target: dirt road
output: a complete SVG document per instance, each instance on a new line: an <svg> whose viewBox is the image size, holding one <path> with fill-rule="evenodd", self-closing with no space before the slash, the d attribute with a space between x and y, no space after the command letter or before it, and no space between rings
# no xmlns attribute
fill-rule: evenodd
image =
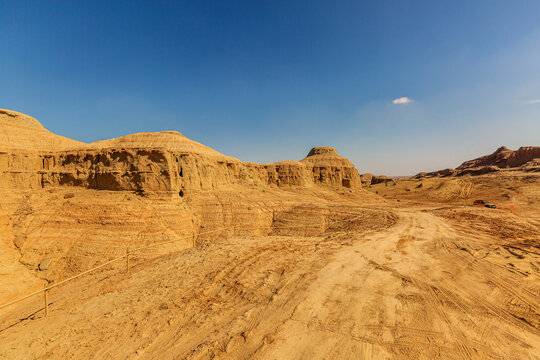
<svg viewBox="0 0 540 360"><path fill-rule="evenodd" d="M299 303L289 321L277 328L275 345L257 355L261 358L374 358L489 358L514 359L533 358L540 344L538 325L538 289L524 287L521 279L523 275L471 254L468 249L484 245L487 252L490 245L479 243L475 238L462 236L441 219L428 213L403 211L398 224L389 230L355 241L353 245L337 252L333 258L321 271L306 293L305 299Z"/></svg>
<svg viewBox="0 0 540 360"><path fill-rule="evenodd" d="M38 301L0 315L0 359L39 358L201 359L212 358L243 359L383 359L387 358L408 359L535 359L540 352L540 304L539 255L537 250L509 243L493 234L466 228L428 208L403 208L395 210L399 218L396 224L382 231L359 232L340 231L317 237L238 237L215 241L205 246L138 264L129 275L112 270L62 288L51 294L55 301L48 319L13 321L37 306Z"/></svg>

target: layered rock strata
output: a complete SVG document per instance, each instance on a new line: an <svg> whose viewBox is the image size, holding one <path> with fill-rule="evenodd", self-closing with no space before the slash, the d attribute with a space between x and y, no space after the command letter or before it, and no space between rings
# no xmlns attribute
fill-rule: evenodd
<svg viewBox="0 0 540 360"><path fill-rule="evenodd" d="M182 196L186 191L215 189L226 185L287 186L306 186L321 185L353 188L361 186L359 175L353 164L345 158L338 155L336 150L328 147L313 148L306 158L299 162L289 161L267 164L246 163L223 154L189 139L175 131L133 134L118 138L86 144L55 135L44 128L34 119L25 115L6 110L0 110L0 125L3 131L0 140L0 188L35 189L59 186L75 186L90 189L121 191L134 191L142 193L165 192Z"/></svg>
<svg viewBox="0 0 540 360"><path fill-rule="evenodd" d="M471 160L465 162L456 168L458 170L462 170L487 166L495 166L499 168L512 168L524 166L538 166L540 163L540 146L535 146L521 147L517 150L514 151L502 146L495 151L494 153Z"/></svg>
<svg viewBox="0 0 540 360"><path fill-rule="evenodd" d="M534 146L521 147L514 151L502 146L493 153L472 160L466 161L455 169L450 168L431 172L422 172L417 174L412 178L441 177L456 177L468 175L474 176L503 171L512 171L516 170L525 171L540 171L540 147Z"/></svg>
<svg viewBox="0 0 540 360"><path fill-rule="evenodd" d="M316 147L311 149L307 157L300 161L305 164L306 164L313 174L313 183L336 186L341 186L349 188L358 187L362 185L359 173L351 162L347 159L339 155L337 151L331 147Z"/></svg>
<svg viewBox="0 0 540 360"><path fill-rule="evenodd" d="M68 277L139 247L167 243L132 254L134 264L174 251L179 251L227 236L281 234L317 235L331 231L349 217L370 219L363 209L350 209L351 214L338 214L330 206L344 196L370 197L360 191L343 191L362 186L358 173L351 162L337 154L337 150L326 147L314 148L304 160L264 164L248 163L222 154L175 131L135 134L87 144L56 135L46 129L33 117L7 110L0 110L0 195L3 199L0 205L1 263L26 275L28 287L20 288L12 278L0 278L0 287L7 289L1 303L44 285L34 276L51 281ZM376 225L387 220L383 213L380 222L377 216ZM136 194L151 194L155 196L140 196ZM110 266L122 267L119 262Z"/></svg>

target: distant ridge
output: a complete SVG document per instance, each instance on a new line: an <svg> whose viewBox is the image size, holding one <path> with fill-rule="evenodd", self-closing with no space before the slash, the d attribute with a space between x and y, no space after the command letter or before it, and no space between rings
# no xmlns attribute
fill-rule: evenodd
<svg viewBox="0 0 540 360"><path fill-rule="evenodd" d="M500 146L496 151L491 154L479 157L472 160L465 161L455 169L450 168L431 172L420 172L412 178L437 177L446 177L470 175L480 175L502 171L517 171L517 170L530 172L535 171L540 171L540 146L529 146L521 147L517 150L511 150L504 146Z"/></svg>
<svg viewBox="0 0 540 360"><path fill-rule="evenodd" d="M511 168L523 166L536 166L540 160L540 146L533 146L521 147L517 150L511 150L501 145L494 153L471 160L465 162L456 168L458 170L462 170L484 166L496 166L500 168Z"/></svg>

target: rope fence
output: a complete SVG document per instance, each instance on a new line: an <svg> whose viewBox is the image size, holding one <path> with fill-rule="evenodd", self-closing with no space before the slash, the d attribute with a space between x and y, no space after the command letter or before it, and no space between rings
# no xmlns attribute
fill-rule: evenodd
<svg viewBox="0 0 540 360"><path fill-rule="evenodd" d="M203 235L230 230L234 230L239 226L230 226L200 233L163 242L155 243L137 248L133 249L127 249L125 254L112 259L95 267L50 285L46 283L43 289L35 291L22 297L2 305L0 305L0 309L7 307L44 292L44 312L45 316L48 316L48 307L49 303L48 298L49 291L54 288L78 278L89 273L102 268L114 262L124 259L126 259L126 272L129 272L130 264L130 255L136 252L154 247L192 238L195 246L195 238ZM278 230L287 228L304 229L312 227L315 228L321 228L320 224L315 225L306 225L284 226L280 226L273 230ZM351 219L344 219L335 221L331 225L346 221L352 221L362 215L356 214L357 216ZM340 212L335 212L343 214L352 215L352 213ZM241 227L242 229L246 229L246 227Z"/></svg>
<svg viewBox="0 0 540 360"><path fill-rule="evenodd" d="M129 256L135 252L147 249L153 247L187 239L194 236L187 236L182 238L164 242L156 243L149 245L130 250L128 249L124 255L114 258L99 265L95 267L53 284L48 286L47 285L42 289L31 293L20 298L0 306L0 310L1 309L14 304L43 292L45 293L45 312L47 316L48 309L47 294L49 290L80 277L84 275L106 266L112 263L125 258L127 259L126 264L126 270L129 270ZM236 227L227 227L205 232L204 232L197 235L205 235L210 233L214 233L220 231L233 229Z"/></svg>

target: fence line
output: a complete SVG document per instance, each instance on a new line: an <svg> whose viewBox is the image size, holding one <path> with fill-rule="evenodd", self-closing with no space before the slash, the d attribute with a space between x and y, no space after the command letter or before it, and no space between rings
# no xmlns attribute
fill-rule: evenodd
<svg viewBox="0 0 540 360"><path fill-rule="evenodd" d="M146 249L154 246L161 245L181 240L187 239L194 236L187 236L182 238L164 242L151 244L152 245L137 248L132 250L121 256L112 259L106 262L95 267L51 285L47 286L40 290L31 293L25 296L0 306L0 309L19 302L33 296L49 290L53 288L96 270L104 267L114 262L122 259L127 257L134 252ZM203 235L216 232L230 229L234 229L236 227L229 227L227 228L222 228L197 234L198 235Z"/></svg>
<svg viewBox="0 0 540 360"><path fill-rule="evenodd" d="M126 258L126 271L129 271L129 256L135 252L143 250L160 245L162 245L187 239L191 237L194 239L199 236L237 228L239 226L232 226L230 227L221 228L184 237L163 242L156 243L126 251L126 254L112 259L95 267L58 282L49 286L45 285L43 289L36 291L5 304L0 305L0 309L2 309L31 297L39 294L43 292L45 299L45 317L48 313L48 293L51 289L68 282L80 277L93 271L104 267L116 261ZM315 227L320 228L321 225L297 225L295 226L280 226L273 230L277 230L287 228L306 228ZM359 215L351 219L344 219L336 221L329 225L334 225L341 222L347 221L351 221L361 216L361 214L354 214Z"/></svg>

